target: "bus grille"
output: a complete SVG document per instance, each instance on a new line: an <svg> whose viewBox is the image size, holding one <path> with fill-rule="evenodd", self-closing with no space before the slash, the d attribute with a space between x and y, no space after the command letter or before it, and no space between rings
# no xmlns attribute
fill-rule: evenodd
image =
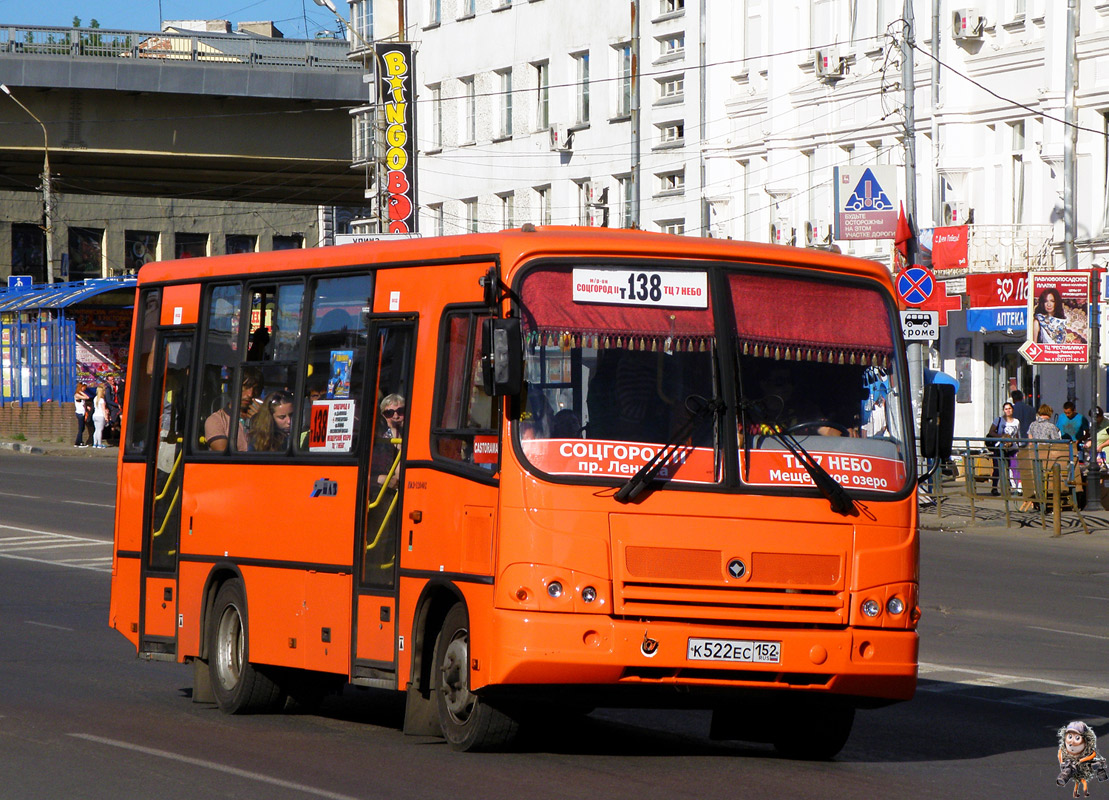
<svg viewBox="0 0 1109 800"><path fill-rule="evenodd" d="M723 554L720 550L627 546L615 586L615 613L625 616L694 619L752 625L841 626L846 624L846 593L843 589L842 556L827 554L751 553L745 579L738 581L725 579Z"/></svg>

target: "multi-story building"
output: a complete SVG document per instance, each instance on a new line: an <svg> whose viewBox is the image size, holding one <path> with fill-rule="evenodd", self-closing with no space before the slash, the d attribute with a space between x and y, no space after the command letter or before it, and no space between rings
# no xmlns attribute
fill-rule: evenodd
<svg viewBox="0 0 1109 800"><path fill-rule="evenodd" d="M836 240L833 174L835 166L897 166L896 196L905 198L907 99L902 78L902 43L908 29L902 0L408 0L407 38L418 43L420 225L424 235L500 229L525 223L601 225L826 247L892 264L892 240ZM1046 0L982 0L973 8L944 0L913 2L916 228L925 229L970 218L967 264L944 273L950 295L965 292L962 276L1064 268L1063 192L1068 4ZM1086 368L1029 367L1017 352L1025 329L968 330L966 311L955 311L930 354L931 364L961 378L956 432L981 436L1012 387L1058 407L1070 396L1087 406L1091 381ZM1103 263L1109 250L1109 186L1106 143L1109 121L1109 3L1081 3L1077 23L1076 258L1071 266L1084 269ZM370 0L350 0L360 20Z"/></svg>

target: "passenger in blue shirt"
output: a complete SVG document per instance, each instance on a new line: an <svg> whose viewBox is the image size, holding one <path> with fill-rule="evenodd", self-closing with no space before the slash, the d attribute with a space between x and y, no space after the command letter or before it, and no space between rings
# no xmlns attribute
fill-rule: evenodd
<svg viewBox="0 0 1109 800"><path fill-rule="evenodd" d="M1077 413L1075 405L1072 401L1066 401L1063 406L1063 415L1056 418L1056 424L1060 431L1062 439L1082 442L1088 438L1090 429L1088 420L1082 415Z"/></svg>

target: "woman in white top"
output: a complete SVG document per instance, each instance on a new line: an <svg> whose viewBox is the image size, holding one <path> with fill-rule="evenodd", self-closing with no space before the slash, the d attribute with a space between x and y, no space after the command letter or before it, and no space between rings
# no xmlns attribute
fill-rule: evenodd
<svg viewBox="0 0 1109 800"><path fill-rule="evenodd" d="M94 426L93 446L97 448L104 448L105 446L102 441L103 433L107 416L107 412L105 394L105 387L102 385L97 387L95 397L93 401L93 413L92 418Z"/></svg>
<svg viewBox="0 0 1109 800"><path fill-rule="evenodd" d="M77 386L74 397L74 401L77 424L77 434L74 447L84 447L88 446L84 442L84 435L86 420L86 401L90 400L86 392L86 385L80 382Z"/></svg>

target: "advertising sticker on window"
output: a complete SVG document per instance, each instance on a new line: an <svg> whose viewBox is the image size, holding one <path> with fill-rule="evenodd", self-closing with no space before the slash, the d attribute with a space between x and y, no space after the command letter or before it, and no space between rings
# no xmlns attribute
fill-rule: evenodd
<svg viewBox="0 0 1109 800"><path fill-rule="evenodd" d="M309 441L309 451L314 452L350 452L352 448L355 413L355 405L353 400L318 400L313 403L310 416Z"/></svg>
<svg viewBox="0 0 1109 800"><path fill-rule="evenodd" d="M893 493L903 489L906 476L904 463L896 459L840 452L815 452L810 450L811 455L822 467L846 489L868 490ZM792 453L774 450L750 451L750 470L745 469L744 454L740 453L740 475L747 485L774 487L811 487L815 485L808 472Z"/></svg>
<svg viewBox="0 0 1109 800"><path fill-rule="evenodd" d="M585 476L616 478L629 478L654 457L663 445L659 444L598 440L564 439L532 439L522 441L521 445L529 461L537 468L550 475ZM714 454L712 448L692 447L679 447L658 473L658 479L702 483L714 483Z"/></svg>

